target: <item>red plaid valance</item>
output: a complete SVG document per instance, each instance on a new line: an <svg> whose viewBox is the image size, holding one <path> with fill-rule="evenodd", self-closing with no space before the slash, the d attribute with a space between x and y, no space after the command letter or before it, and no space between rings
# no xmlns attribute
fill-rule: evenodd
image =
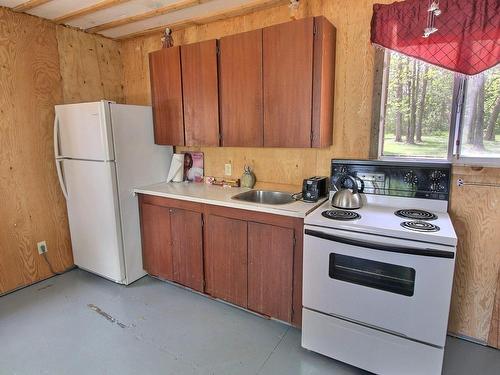
<svg viewBox="0 0 500 375"><path fill-rule="evenodd" d="M386 48L446 69L467 75L475 75L500 63L500 0L439 0L439 7L442 13L435 18L435 26L438 30L425 39L423 35L428 19L429 0L407 0L386 5L374 4L371 28L371 40L373 44Z"/></svg>

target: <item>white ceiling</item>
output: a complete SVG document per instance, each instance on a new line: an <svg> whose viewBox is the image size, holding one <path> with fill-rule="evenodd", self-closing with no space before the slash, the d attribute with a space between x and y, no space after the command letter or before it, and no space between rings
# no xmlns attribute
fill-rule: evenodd
<svg viewBox="0 0 500 375"><path fill-rule="evenodd" d="M145 19L97 31L98 33L111 38L122 38L132 34L140 33L155 28L164 27L174 24L233 11L244 9L251 10L252 6L272 6L285 3L285 0L200 0L196 1L188 0L124 0L120 1L114 1L112 6L86 14L64 22L65 24L85 30L93 27L102 25L112 21L121 20L156 10L166 6L179 5L188 5L187 7ZM113 2L109 0L49 0L42 4L26 10L26 13L53 20L79 10L95 5L100 5ZM14 8L22 4L33 3L27 0L0 0L0 5L5 7Z"/></svg>

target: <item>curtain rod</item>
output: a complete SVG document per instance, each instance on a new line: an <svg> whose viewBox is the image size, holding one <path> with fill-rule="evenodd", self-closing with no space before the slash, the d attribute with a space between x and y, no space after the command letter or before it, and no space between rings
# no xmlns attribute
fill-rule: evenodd
<svg viewBox="0 0 500 375"><path fill-rule="evenodd" d="M458 178L457 181L457 185L458 187L467 186L472 186L487 187L491 187L500 188L500 184L499 183L495 183L471 182L467 182L462 179L463 178Z"/></svg>

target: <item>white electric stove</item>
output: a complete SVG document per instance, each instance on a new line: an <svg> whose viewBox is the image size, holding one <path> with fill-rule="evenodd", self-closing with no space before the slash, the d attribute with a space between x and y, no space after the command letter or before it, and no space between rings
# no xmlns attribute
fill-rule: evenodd
<svg viewBox="0 0 500 375"><path fill-rule="evenodd" d="M344 160L332 160L332 183L334 187L343 175L348 174L362 181L365 189L363 208L356 210L342 210L331 206L330 199L305 218L304 252L302 346L306 348L378 374L441 374L454 269L457 238L447 212L450 180L450 164L391 163L376 161Z"/></svg>

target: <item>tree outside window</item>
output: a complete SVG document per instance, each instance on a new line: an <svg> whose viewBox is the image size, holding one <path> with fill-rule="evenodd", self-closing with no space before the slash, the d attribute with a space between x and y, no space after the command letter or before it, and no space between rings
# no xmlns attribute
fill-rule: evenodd
<svg viewBox="0 0 500 375"><path fill-rule="evenodd" d="M381 135L379 151L380 157L425 158L451 160L454 156L460 158L500 158L500 68L497 66L473 78L465 78L448 71L396 53L386 52L385 58L381 115Z"/></svg>

